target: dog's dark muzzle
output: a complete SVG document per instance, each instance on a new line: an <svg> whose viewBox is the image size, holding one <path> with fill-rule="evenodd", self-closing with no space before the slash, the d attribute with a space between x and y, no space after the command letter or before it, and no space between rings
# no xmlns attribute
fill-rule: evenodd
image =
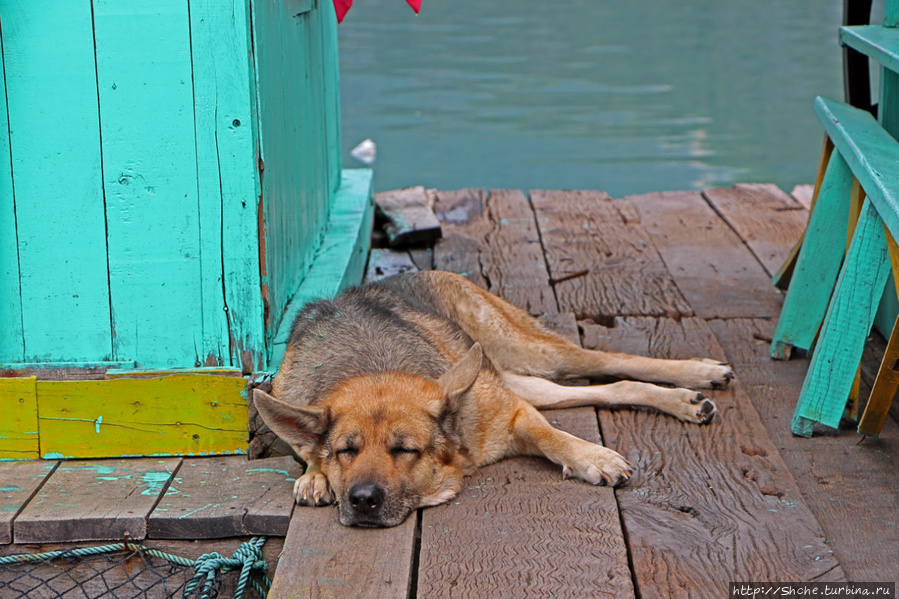
<svg viewBox="0 0 899 599"><path fill-rule="evenodd" d="M409 510L405 510L396 505L388 505L387 494L384 488L379 485L371 483L360 483L352 486L346 496L346 503L340 506L340 519L342 524L351 526L370 527L389 527L396 526L404 520Z"/></svg>

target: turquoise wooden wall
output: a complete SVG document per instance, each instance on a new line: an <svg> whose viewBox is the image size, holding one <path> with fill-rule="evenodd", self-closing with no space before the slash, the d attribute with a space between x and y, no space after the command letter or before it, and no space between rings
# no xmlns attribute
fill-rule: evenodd
<svg viewBox="0 0 899 599"><path fill-rule="evenodd" d="M39 364L174 368L229 366L249 371L265 369L271 342L286 307L309 268L321 241L340 179L336 22L331 2L311 0L156 0L149 2L115 0L0 0L0 35L4 110L0 110L0 364L7 367Z"/></svg>

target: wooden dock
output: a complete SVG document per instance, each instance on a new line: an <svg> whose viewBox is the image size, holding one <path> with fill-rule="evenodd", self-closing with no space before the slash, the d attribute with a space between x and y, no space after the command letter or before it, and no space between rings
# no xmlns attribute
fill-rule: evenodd
<svg viewBox="0 0 899 599"><path fill-rule="evenodd" d="M30 551L80 539L120 540L124 528L147 543L190 544L196 554L213 542L195 539L286 534L271 597L437 598L442 597L725 597L729 581L898 581L899 569L899 425L890 418L880 438L863 440L852 430L821 430L811 439L793 437L788 426L809 360L772 361L767 351L783 297L769 281L804 228L808 214L805 194L790 195L770 185L742 185L703 192L669 192L614 199L601 192L492 190L466 189L435 193L435 207L444 235L432 248L374 250L369 272L381 275L414 268L451 270L516 304L587 347L675 358L706 356L730 361L738 377L727 390L712 392L720 413L711 426L697 427L651 412L574 409L548 412L554 425L619 451L637 467L634 479L616 491L563 479L557 467L539 459L517 458L480 469L449 504L419 511L397 528L375 530L340 527L334 508L294 508L290 500L290 481L300 472L290 458L246 462L242 457L3 463L0 472L0 555ZM863 387L872 383L880 340L872 339L863 371ZM279 539L265 550L275 560L283 542Z"/></svg>

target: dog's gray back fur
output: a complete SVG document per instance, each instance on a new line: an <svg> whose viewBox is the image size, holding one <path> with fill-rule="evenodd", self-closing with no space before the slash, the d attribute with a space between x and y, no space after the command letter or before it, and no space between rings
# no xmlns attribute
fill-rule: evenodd
<svg viewBox="0 0 899 599"><path fill-rule="evenodd" d="M332 300L317 301L305 307L294 322L287 346L294 349L284 359L290 359L289 370L282 369L280 376L286 377L279 399L298 405L314 404L342 381L356 376L384 372L396 372L436 379L450 368L451 362L433 344L424 331L400 314L414 312L442 320L443 329L469 346L473 343L461 329L442 314L435 298L425 281L414 273L395 276L378 282L351 289Z"/></svg>

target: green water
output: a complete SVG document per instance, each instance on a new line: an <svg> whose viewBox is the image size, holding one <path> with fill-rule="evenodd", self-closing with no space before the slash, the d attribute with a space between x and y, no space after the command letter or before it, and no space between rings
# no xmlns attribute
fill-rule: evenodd
<svg viewBox="0 0 899 599"><path fill-rule="evenodd" d="M417 18L402 0L358 0L340 28L343 149L345 166L359 166L348 152L361 140L371 137L378 146L374 185L380 190L419 184L444 189L473 186L522 188L584 188L604 190L616 197L632 193L724 186L739 182L774 182L789 191L794 184L812 182L823 134L811 109L816 94L842 99L841 54L836 40L842 2L797 0L708 0L617 2L597 0L492 0L425 0Z"/></svg>

